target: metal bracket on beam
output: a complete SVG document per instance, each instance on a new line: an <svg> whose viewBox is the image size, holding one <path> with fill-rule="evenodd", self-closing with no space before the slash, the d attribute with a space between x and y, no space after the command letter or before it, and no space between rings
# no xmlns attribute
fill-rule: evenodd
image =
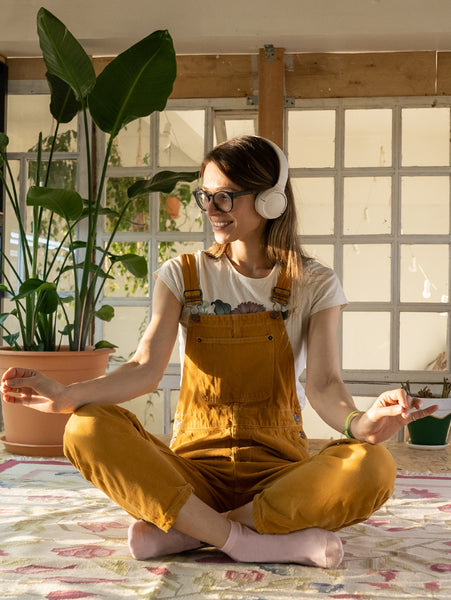
<svg viewBox="0 0 451 600"><path fill-rule="evenodd" d="M255 96L248 96L246 100L247 106L257 106L258 104L258 96L254 95Z"/></svg>
<svg viewBox="0 0 451 600"><path fill-rule="evenodd" d="M295 106L295 98L291 97L285 97L284 100L284 107L287 108L291 108Z"/></svg>
<svg viewBox="0 0 451 600"><path fill-rule="evenodd" d="M264 47L264 55L265 61L274 61L275 59L274 45L270 44L265 44Z"/></svg>

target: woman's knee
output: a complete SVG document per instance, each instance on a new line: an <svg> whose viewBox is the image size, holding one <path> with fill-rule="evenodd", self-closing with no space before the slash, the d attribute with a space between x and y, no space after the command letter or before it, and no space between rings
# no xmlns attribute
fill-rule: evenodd
<svg viewBox="0 0 451 600"><path fill-rule="evenodd" d="M109 406L92 404L88 404L79 408L76 412L72 414L66 425L64 435L64 452L71 462L81 452L85 455L96 453L102 446L105 447L108 439L112 437L119 421L124 419L128 411L116 406Z"/></svg>

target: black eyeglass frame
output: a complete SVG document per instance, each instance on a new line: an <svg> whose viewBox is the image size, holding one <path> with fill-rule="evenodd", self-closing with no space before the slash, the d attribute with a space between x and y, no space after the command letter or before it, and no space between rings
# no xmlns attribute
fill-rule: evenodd
<svg viewBox="0 0 451 600"><path fill-rule="evenodd" d="M232 192L225 190L220 190L214 193L209 193L202 189L197 189L192 192L197 204L202 212L207 212L203 202L198 196L201 193L208 198L208 200L213 202L213 204L218 211L225 213L231 212L233 209L233 203L235 198L256 193L253 191L246 191ZM215 201L215 196L218 194L226 194L230 198L231 204L230 209L226 211L219 207Z"/></svg>

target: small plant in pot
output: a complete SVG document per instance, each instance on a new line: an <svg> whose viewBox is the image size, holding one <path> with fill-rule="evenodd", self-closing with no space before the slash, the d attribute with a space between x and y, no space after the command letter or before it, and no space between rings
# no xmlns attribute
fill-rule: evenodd
<svg viewBox="0 0 451 600"><path fill-rule="evenodd" d="M407 425L410 438L409 445L413 447L419 447L427 449L438 449L446 447L451 421L451 382L446 378L444 378L441 390L438 395L434 395L428 385L416 391L411 389L410 382L406 382L401 386L410 396L420 398L422 408L438 404L439 408L434 414L412 422Z"/></svg>
<svg viewBox="0 0 451 600"><path fill-rule="evenodd" d="M119 210L111 210L103 204L107 169L114 141L120 130L133 120L164 109L176 76L176 62L172 39L167 31L156 31L117 56L96 76L91 60L66 26L46 9L40 8L37 17L37 28L51 95L50 111L56 122L52 146L43 154L41 136L38 145L33 185L28 190L26 203L32 213L32 230L27 229L26 218L7 157L8 137L0 131L0 179L17 221L20 262L17 266L6 254L2 253L0 288L12 309L0 314L0 325L4 333L3 339L14 356L7 356L4 370L10 366L25 366L18 357L31 353L29 368L37 368L65 383L100 375L104 372L113 344L102 340L95 345L94 355L105 355L99 372L88 374L83 366L81 375L72 374L72 366L60 377L55 371L56 358L68 353L71 366L79 355L85 354L92 340L92 328L95 317L109 321L115 316L112 306L99 304L104 284L112 275L114 265L119 263L136 277L147 277L147 263L144 257L129 253L120 255L112 252L112 244L120 224L124 222L137 194L152 191L170 193L179 181L193 181L198 173L160 172L149 181L143 181L130 192ZM46 415L25 407L2 403L5 425L5 442L21 447L39 446L38 453L44 453L43 447L56 446L59 453L66 416ZM60 124L70 122L79 112L83 123L87 178L85 199L74 189L52 185L55 164L54 149ZM21 422L29 414L38 435L36 444L8 432L9 412L19 410ZM97 157L92 147L91 122L108 135L102 167L97 171ZM106 214L113 224L108 240L101 248L96 242L96 235L100 221ZM51 419L62 421L58 433L45 440ZM43 367L34 360L49 354L52 367ZM59 230L58 239L54 237L55 227ZM44 424L37 422L41 418L46 419ZM2 349L0 357L8 352Z"/></svg>

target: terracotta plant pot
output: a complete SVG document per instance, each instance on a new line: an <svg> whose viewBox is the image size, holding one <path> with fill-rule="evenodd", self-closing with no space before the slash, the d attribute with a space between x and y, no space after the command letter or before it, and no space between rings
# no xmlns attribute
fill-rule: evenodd
<svg viewBox="0 0 451 600"><path fill-rule="evenodd" d="M69 414L47 414L31 408L9 403L5 403L2 398L2 409L5 433L1 440L8 451L18 454L33 456L61 456L63 452L63 436L65 426L70 416ZM6 348L0 348L0 377L11 366L36 369L42 372L46 375L66 384L93 378L103 375L106 370L111 349L87 350L80 352L69 351L66 347L56 352L43 352L17 351Z"/></svg>
<svg viewBox="0 0 451 600"><path fill-rule="evenodd" d="M437 404L439 408L433 415L414 421L407 426L410 436L410 445L428 448L441 448L447 445L447 441L451 422L451 398L439 398L422 398L422 408Z"/></svg>

